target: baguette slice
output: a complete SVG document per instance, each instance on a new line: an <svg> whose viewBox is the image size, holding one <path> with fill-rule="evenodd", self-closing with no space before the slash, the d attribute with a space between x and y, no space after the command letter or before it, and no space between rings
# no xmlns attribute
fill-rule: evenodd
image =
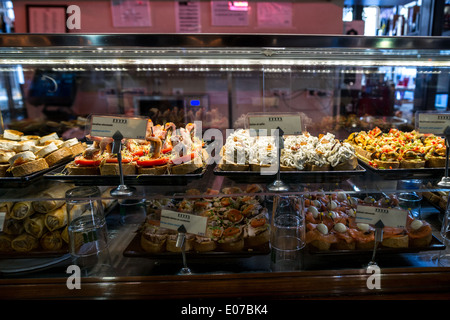
<svg viewBox="0 0 450 320"><path fill-rule="evenodd" d="M347 161L342 163L340 163L333 168L333 170L338 171L345 171L354 170L357 168L358 164L357 158L358 157L354 156Z"/></svg>
<svg viewBox="0 0 450 320"><path fill-rule="evenodd" d="M12 175L16 177L28 175L39 171L44 170L49 168L48 164L45 159L41 158L36 160L35 160L24 163L20 165L11 167L11 171Z"/></svg>
<svg viewBox="0 0 450 320"><path fill-rule="evenodd" d="M0 177L4 177L7 176L7 171L10 166L9 164L0 164Z"/></svg>
<svg viewBox="0 0 450 320"><path fill-rule="evenodd" d="M65 147L63 147L49 154L44 158L47 162L49 166L50 167L65 160L67 160L71 158L72 157L72 153L69 148Z"/></svg>
<svg viewBox="0 0 450 320"><path fill-rule="evenodd" d="M106 162L101 165L100 166L100 175L118 175L120 174L119 165L118 163L106 163ZM122 168L124 176L125 175L132 175L136 174L136 164L134 163L122 163Z"/></svg>
<svg viewBox="0 0 450 320"><path fill-rule="evenodd" d="M426 167L432 168L441 167L445 167L446 163L446 161L445 157L432 156L427 160L426 161Z"/></svg>
<svg viewBox="0 0 450 320"><path fill-rule="evenodd" d="M73 161L68 164L67 164L65 168L67 169L69 175L100 175L100 171L98 166L80 166L76 165Z"/></svg>
<svg viewBox="0 0 450 320"><path fill-rule="evenodd" d="M195 159L184 163L175 165L171 167L170 172L173 174L184 174L191 173L204 166L202 161L196 161Z"/></svg>
<svg viewBox="0 0 450 320"><path fill-rule="evenodd" d="M398 161L384 161L376 159L372 161L377 165L377 168L382 169L396 169L400 167L400 162Z"/></svg>
<svg viewBox="0 0 450 320"><path fill-rule="evenodd" d="M69 147L69 148L73 156L75 156L83 153L85 149L85 148L82 143L78 143L76 144Z"/></svg>
<svg viewBox="0 0 450 320"><path fill-rule="evenodd" d="M400 168L424 168L425 166L425 160L421 160L401 160L400 163Z"/></svg>
<svg viewBox="0 0 450 320"><path fill-rule="evenodd" d="M399 236L395 236L383 239L382 241L382 245L385 247L396 248L408 248L409 244L409 236L407 235L397 235Z"/></svg>
<svg viewBox="0 0 450 320"><path fill-rule="evenodd" d="M168 166L166 165L161 165L163 166L148 167L136 166L137 170L137 174L159 175L162 175L166 173Z"/></svg>

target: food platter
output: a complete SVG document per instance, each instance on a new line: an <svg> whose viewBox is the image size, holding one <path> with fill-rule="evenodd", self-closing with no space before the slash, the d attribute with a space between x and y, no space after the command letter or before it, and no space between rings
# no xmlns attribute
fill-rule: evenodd
<svg viewBox="0 0 450 320"><path fill-rule="evenodd" d="M439 177L443 177L445 172L445 168L441 167L426 168L407 168L385 169L379 169L375 168L365 161L358 157L359 164L366 168L366 169L379 175L385 179L390 180L395 180L409 178Z"/></svg>
<svg viewBox="0 0 450 320"><path fill-rule="evenodd" d="M71 159L58 163L51 167L43 170L32 173L28 175L17 177L12 176L0 177L0 188L23 187L31 184L42 178L45 174L50 172L54 170L59 170L63 168L67 163L71 161Z"/></svg>
<svg viewBox="0 0 450 320"><path fill-rule="evenodd" d="M260 247L253 249L245 249L241 251L232 252L216 251L201 252L191 251L186 251L186 259L203 259L218 258L222 259L227 258L246 258L258 255L266 255L270 253L269 243L267 243ZM173 252L167 252L155 253L147 252L141 247L140 242L141 233L137 230L136 234L125 249L123 253L124 257L147 258L162 260L172 260L181 258L181 253Z"/></svg>
<svg viewBox="0 0 450 320"><path fill-rule="evenodd" d="M124 183L127 185L146 185L150 184L155 185L185 185L194 180L202 178L208 167L204 166L191 173L183 174L173 174L151 175L144 174L124 175ZM87 185L105 186L116 185L120 183L120 177L117 175L68 175L64 166L61 166L44 174L44 178L55 181L70 182L80 186Z"/></svg>
<svg viewBox="0 0 450 320"><path fill-rule="evenodd" d="M341 182L355 176L363 175L367 170L359 164L355 170L337 171L280 171L280 177L284 182L307 183ZM263 175L258 171L223 171L217 165L213 171L215 175L227 177L238 182L252 181L256 183L271 182L276 178L276 174L267 175Z"/></svg>
<svg viewBox="0 0 450 320"><path fill-rule="evenodd" d="M438 238L433 235L431 242L429 246L421 247L396 248L384 247L380 245L377 247L376 254L392 254L415 253L425 251L441 250L445 250L445 245ZM360 249L348 250L331 250L323 251L313 248L308 247L307 250L308 253L314 255L328 256L335 255L371 255L373 252L373 250L364 250Z"/></svg>

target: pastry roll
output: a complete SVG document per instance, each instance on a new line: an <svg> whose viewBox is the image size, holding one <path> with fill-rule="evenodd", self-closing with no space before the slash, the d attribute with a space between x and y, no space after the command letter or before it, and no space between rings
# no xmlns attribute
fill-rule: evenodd
<svg viewBox="0 0 450 320"><path fill-rule="evenodd" d="M66 206L65 203L63 206L46 214L45 217L45 224L47 228L51 231L64 227L67 223L67 219Z"/></svg>
<svg viewBox="0 0 450 320"><path fill-rule="evenodd" d="M24 222L24 228L27 233L36 237L37 238L41 238L41 237L44 233L46 230L45 221L44 223L45 218L44 214L37 213L30 217L27 217Z"/></svg>
<svg viewBox="0 0 450 320"><path fill-rule="evenodd" d="M68 244L69 242L68 226L66 226L61 232L61 236L62 240Z"/></svg>
<svg viewBox="0 0 450 320"><path fill-rule="evenodd" d="M65 195L66 191L72 188L72 185L56 185L44 191L39 196L44 199L49 199L45 200L33 201L33 206L35 210L40 213L48 213L57 209L61 207L65 204Z"/></svg>
<svg viewBox="0 0 450 320"><path fill-rule="evenodd" d="M24 220L20 220L12 219L9 214L7 214L5 220L3 228L3 232L10 235L17 235L15 236L22 234L24 230L23 221Z"/></svg>
<svg viewBox="0 0 450 320"><path fill-rule="evenodd" d="M46 250L51 251L55 251L61 249L63 245L63 240L61 236L61 231L57 230L53 231L50 231L45 233L40 240L40 244L43 249Z"/></svg>
<svg viewBox="0 0 450 320"><path fill-rule="evenodd" d="M31 201L19 201L21 202L16 202L13 206L11 210L11 218L19 220L22 220L30 216L35 212L33 208L32 203Z"/></svg>
<svg viewBox="0 0 450 320"><path fill-rule="evenodd" d="M3 253L7 252L11 252L13 251L11 243L14 238L14 236L3 233L0 233L0 252L4 252Z"/></svg>
<svg viewBox="0 0 450 320"><path fill-rule="evenodd" d="M14 250L18 252L28 252L38 247L39 244L38 239L33 236L26 233L23 233L12 240L11 245Z"/></svg>

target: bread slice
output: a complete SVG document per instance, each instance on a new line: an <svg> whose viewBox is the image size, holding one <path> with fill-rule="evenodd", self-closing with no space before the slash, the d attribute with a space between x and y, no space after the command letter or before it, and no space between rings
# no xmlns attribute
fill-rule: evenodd
<svg viewBox="0 0 450 320"><path fill-rule="evenodd" d="M330 250L331 244L330 242L322 241L318 240L314 240L307 244L315 250L323 251L327 251Z"/></svg>
<svg viewBox="0 0 450 320"><path fill-rule="evenodd" d="M197 170L198 169L203 167L203 162L195 159L192 160L181 164L173 165L170 169L171 174L184 174L191 173Z"/></svg>
<svg viewBox="0 0 450 320"><path fill-rule="evenodd" d="M208 252L213 251L217 248L217 244L214 240L208 239L209 240L205 239L198 240L196 239L193 244L193 247L194 251L201 252Z"/></svg>
<svg viewBox="0 0 450 320"><path fill-rule="evenodd" d="M398 169L400 166L400 162L398 161L392 160L394 161L384 161L376 159L373 160L373 161L377 166L377 168L382 169Z"/></svg>
<svg viewBox="0 0 450 320"><path fill-rule="evenodd" d="M85 148L82 143L77 143L77 144L70 146L69 149L71 152L73 156L75 156L83 153L85 149Z"/></svg>
<svg viewBox="0 0 450 320"><path fill-rule="evenodd" d="M11 167L11 174L16 177L28 175L39 171L44 170L49 168L48 164L45 159L41 158L36 160L35 160L24 163L20 165Z"/></svg>
<svg viewBox="0 0 450 320"><path fill-rule="evenodd" d="M241 236L240 238L232 241L227 241L221 242L219 243L219 247L221 251L230 252L234 252L241 251L243 250L245 245L244 240Z"/></svg>
<svg viewBox="0 0 450 320"><path fill-rule="evenodd" d="M10 165L8 164L0 164L0 177L4 177L7 176L7 170L9 169Z"/></svg>
<svg viewBox="0 0 450 320"><path fill-rule="evenodd" d="M117 163L106 163L106 162L101 165L100 166L100 175L119 175L120 173L119 164ZM136 164L132 162L130 163L122 163L122 170L124 175L135 175L136 173Z"/></svg>
<svg viewBox="0 0 450 320"><path fill-rule="evenodd" d="M385 238L382 240L382 244L384 247L397 248L408 248L409 244L409 236L407 235L397 235L399 236L388 237L390 238Z"/></svg>
<svg viewBox="0 0 450 320"><path fill-rule="evenodd" d="M163 241L155 242L151 241L144 236L144 234L141 234L140 241L141 248L146 252L153 253L158 253L165 252L166 250L166 239L162 240Z"/></svg>
<svg viewBox="0 0 450 320"><path fill-rule="evenodd" d="M76 165L73 161L68 164L65 167L68 173L68 175L100 175L100 170L98 166L80 166Z"/></svg>
<svg viewBox="0 0 450 320"><path fill-rule="evenodd" d="M63 147L45 156L44 158L47 162L50 168L51 167L65 160L71 159L73 155L69 148L65 147Z"/></svg>
<svg viewBox="0 0 450 320"><path fill-rule="evenodd" d="M244 243L246 247L253 248L261 246L264 244L269 243L270 239L270 233L269 229L266 229L265 231L253 236L246 237L244 240Z"/></svg>
<svg viewBox="0 0 450 320"><path fill-rule="evenodd" d="M446 163L446 159L445 157L433 156L426 160L426 167L432 168L441 167L445 167Z"/></svg>
<svg viewBox="0 0 450 320"><path fill-rule="evenodd" d="M239 164L222 162L218 164L218 168L223 171L248 171L250 167L251 166L243 164Z"/></svg>
<svg viewBox="0 0 450 320"><path fill-rule="evenodd" d="M168 165L161 165L163 166L148 167L136 166L138 176L140 174L157 175L161 175L165 174L168 168Z"/></svg>
<svg viewBox="0 0 450 320"><path fill-rule="evenodd" d="M424 168L425 166L425 160L420 159L418 160L401 160L400 163L400 168L415 168L413 169L420 168Z"/></svg>
<svg viewBox="0 0 450 320"><path fill-rule="evenodd" d="M346 161L347 162L340 163L333 168L334 171L347 171L354 170L357 168L358 164L357 158L358 157L354 156L353 157Z"/></svg>

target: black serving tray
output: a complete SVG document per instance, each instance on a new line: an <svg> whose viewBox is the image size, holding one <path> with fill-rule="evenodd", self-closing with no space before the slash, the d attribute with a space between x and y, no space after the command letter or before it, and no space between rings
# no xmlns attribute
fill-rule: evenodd
<svg viewBox="0 0 450 320"><path fill-rule="evenodd" d="M359 164L355 170L337 171L280 171L280 179L287 183L316 183L341 182L355 176L363 175L367 170ZM225 176L228 178L237 182L246 182L251 181L255 183L269 183L274 181L277 176L276 174L270 175L263 175L258 171L223 171L217 165L213 171L215 175L221 176Z"/></svg>
<svg viewBox="0 0 450 320"><path fill-rule="evenodd" d="M192 181L203 177L207 169L207 165L191 173L180 175L173 174L153 175L139 174L141 175L124 175L124 184L128 186L137 185L186 185ZM117 175L68 175L64 165L56 169L50 171L44 174L44 178L49 180L65 182L69 182L79 186L91 185L102 186L111 186L120 184L120 177Z"/></svg>
<svg viewBox="0 0 450 320"><path fill-rule="evenodd" d="M375 173L379 175L383 178L387 180L398 180L414 178L439 177L443 177L445 173L445 167L427 168L408 168L386 169L379 169L375 168L365 161L358 157L358 162L368 170Z"/></svg>
<svg viewBox="0 0 450 320"><path fill-rule="evenodd" d="M42 178L45 174L54 170L58 170L63 168L69 162L73 160L69 159L54 165L51 167L28 175L17 177L12 176L0 177L0 188L5 188L24 187L36 182Z"/></svg>
<svg viewBox="0 0 450 320"><path fill-rule="evenodd" d="M269 243L267 243L258 248L250 249L243 248L245 250L233 252L213 251L204 252L188 251L186 253L186 258L190 260L193 259L212 259L216 258L221 259L226 259L247 258L258 255L265 255L270 254L270 248ZM147 258L162 260L172 260L181 258L181 253L173 252L152 253L144 251L140 244L141 231L137 231L135 235L123 252L124 257Z"/></svg>
<svg viewBox="0 0 450 320"><path fill-rule="evenodd" d="M416 252L439 250L445 250L445 244L433 235L432 234L432 239L430 245L425 247L419 247L397 248L384 247L379 245L376 251L376 255L389 254L418 253ZM351 250L329 250L325 251L307 247L308 254L317 255L331 256L336 255L348 255L352 256L357 255L371 255L373 252L373 250L363 250L359 249Z"/></svg>

